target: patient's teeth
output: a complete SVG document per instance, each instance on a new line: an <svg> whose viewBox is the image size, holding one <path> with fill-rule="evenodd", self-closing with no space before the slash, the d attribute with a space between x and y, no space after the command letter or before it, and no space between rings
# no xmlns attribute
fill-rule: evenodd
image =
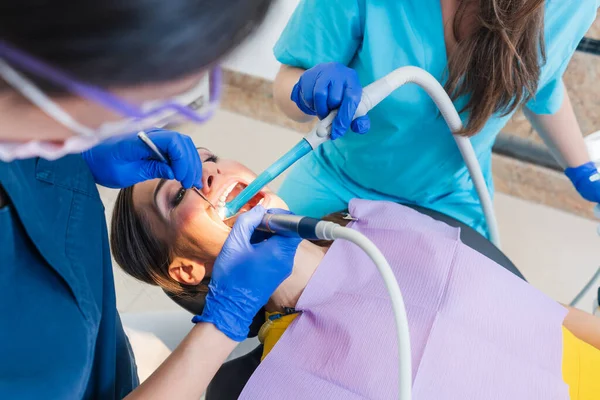
<svg viewBox="0 0 600 400"><path fill-rule="evenodd" d="M227 197L237 185L238 183L239 182L235 182L226 189L224 191L219 198L219 202L223 202L224 204L227 200Z"/></svg>
<svg viewBox="0 0 600 400"><path fill-rule="evenodd" d="M240 182L233 182L228 188L224 190L220 197L218 198L217 205L217 212L220 218L223 220L225 219L227 212L226 204L227 200L227 197L233 190L238 184Z"/></svg>

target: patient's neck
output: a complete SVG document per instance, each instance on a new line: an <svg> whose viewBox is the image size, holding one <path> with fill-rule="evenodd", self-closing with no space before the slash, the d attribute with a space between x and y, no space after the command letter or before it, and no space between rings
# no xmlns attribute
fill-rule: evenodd
<svg viewBox="0 0 600 400"><path fill-rule="evenodd" d="M295 307L303 291L326 253L327 249L316 245L305 240L301 242L296 254L292 273L277 289L270 299L265 308L268 312L283 311L283 307Z"/></svg>

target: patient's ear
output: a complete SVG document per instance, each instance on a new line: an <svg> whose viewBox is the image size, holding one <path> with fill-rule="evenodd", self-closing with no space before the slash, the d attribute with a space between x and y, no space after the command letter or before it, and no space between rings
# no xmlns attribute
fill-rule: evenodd
<svg viewBox="0 0 600 400"><path fill-rule="evenodd" d="M183 284L190 285L198 285L204 278L206 274L206 268L204 264L196 261L181 257L176 257L169 266L169 274L171 278Z"/></svg>

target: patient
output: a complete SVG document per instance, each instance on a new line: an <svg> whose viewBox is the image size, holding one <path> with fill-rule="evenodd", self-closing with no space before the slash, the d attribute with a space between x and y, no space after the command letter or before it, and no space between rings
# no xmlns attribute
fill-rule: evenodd
<svg viewBox="0 0 600 400"><path fill-rule="evenodd" d="M120 192L114 209L111 231L111 245L116 262L130 275L144 282L161 287L172 294L180 296L200 296L207 291L213 264L230 230L229 224L221 220L218 210L239 193L255 176L251 171L235 161L219 159L207 149L199 149L203 164L204 195L216 206L216 211L193 191L186 190L176 181L155 180L141 183ZM570 389L572 399L595 399L599 387L592 372L600 366L600 322L592 316L575 310L571 310L562 324L580 339L571 338L566 331L563 361L563 376ZM269 317L259 336L264 343L264 356L270 352L287 327L297 315L294 309L305 288L330 247L330 243L312 243L304 240L298 249L292 274L276 291L265 308ZM259 203L268 208L287 208L282 199L265 189L252 199L240 212L246 211ZM566 361L574 358L566 352L576 352L581 361L577 366ZM347 222L340 213L327 218L339 223Z"/></svg>

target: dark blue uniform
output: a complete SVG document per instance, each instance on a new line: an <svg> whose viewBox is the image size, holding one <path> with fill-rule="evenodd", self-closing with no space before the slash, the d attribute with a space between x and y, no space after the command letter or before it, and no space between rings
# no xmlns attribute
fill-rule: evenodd
<svg viewBox="0 0 600 400"><path fill-rule="evenodd" d="M88 167L79 155L71 155L56 161L33 159L0 164L0 184L4 189L4 207L0 208L0 399L117 399L123 397L139 384L132 352L116 309L115 293L104 208Z"/></svg>

